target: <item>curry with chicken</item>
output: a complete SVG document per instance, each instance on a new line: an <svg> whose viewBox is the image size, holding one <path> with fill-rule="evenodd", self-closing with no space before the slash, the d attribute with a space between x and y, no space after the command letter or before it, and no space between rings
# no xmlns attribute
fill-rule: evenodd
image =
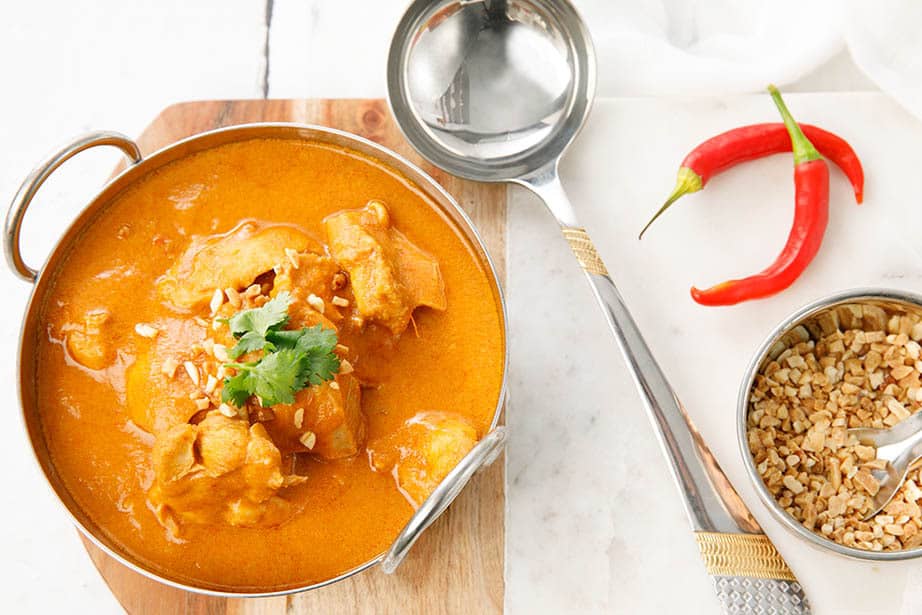
<svg viewBox="0 0 922 615"><path fill-rule="evenodd" d="M58 269L42 309L35 382L44 433L54 468L75 501L110 540L163 576L198 585L239 591L280 589L323 581L355 568L384 552L421 502L490 427L502 388L504 347L502 314L493 278L469 240L420 189L376 160L333 145L290 139L252 139L199 152L163 166L122 192L89 226Z"/></svg>

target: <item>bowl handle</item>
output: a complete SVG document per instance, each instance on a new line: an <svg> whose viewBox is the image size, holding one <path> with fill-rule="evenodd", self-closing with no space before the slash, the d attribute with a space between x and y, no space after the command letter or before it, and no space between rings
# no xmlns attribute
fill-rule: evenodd
<svg viewBox="0 0 922 615"><path fill-rule="evenodd" d="M481 440L447 475L419 508L403 529L381 562L382 570L388 574L393 573L402 562L417 539L450 505L477 471L491 464L500 454L506 438L506 428L499 426Z"/></svg>
<svg viewBox="0 0 922 615"><path fill-rule="evenodd" d="M32 170L21 186L11 203L6 220L4 239L4 250L7 262L13 272L26 281L34 282L39 272L24 263L20 249L20 233L24 216L32 200L40 187L51 174L66 161L78 153L95 146L108 145L119 148L135 165L142 159L141 153L136 143L127 137L117 132L99 131L82 135L53 153Z"/></svg>

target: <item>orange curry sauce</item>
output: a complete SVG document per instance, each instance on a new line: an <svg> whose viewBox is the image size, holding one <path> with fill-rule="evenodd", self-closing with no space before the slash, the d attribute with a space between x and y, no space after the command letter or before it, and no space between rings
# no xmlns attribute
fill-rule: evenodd
<svg viewBox="0 0 922 615"><path fill-rule="evenodd" d="M320 582L355 568L385 551L414 511L406 491L398 488L395 471L375 471L364 444L350 457L329 460L298 454L296 465L306 481L278 492L297 511L281 525L242 527L221 523L184 523L178 536L172 534L156 517L148 493L155 479L151 457L154 436L134 423L126 406L126 373L149 341L138 335L135 324L196 316L211 323L208 304L183 313L163 300L156 283L188 249L193 239L227 233L246 220L258 225L290 224L326 245L324 218L337 212L362 208L371 198L386 204L393 227L438 263L444 286L446 310L418 307L410 325L389 349L363 327L342 328L339 343L357 349L356 374L362 383L360 408L365 420L365 443L390 438L410 417L429 410L464 416L482 438L491 423L502 385L504 348L502 315L491 275L464 236L417 187L376 161L352 151L323 144L281 139L257 139L218 147L178 160L142 179L121 195L91 224L60 266L40 315L36 387L43 429L54 467L77 503L113 542L148 567L172 579L218 589L267 591ZM101 366L80 365L67 350L67 331L97 309L108 313L104 336L112 357Z"/></svg>

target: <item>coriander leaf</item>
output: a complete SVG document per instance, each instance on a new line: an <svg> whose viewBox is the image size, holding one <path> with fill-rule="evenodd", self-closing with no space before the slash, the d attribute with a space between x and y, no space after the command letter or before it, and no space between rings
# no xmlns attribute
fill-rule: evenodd
<svg viewBox="0 0 922 615"><path fill-rule="evenodd" d="M271 300L261 307L239 312L229 319L229 324L231 331L235 337L240 338L250 331L264 338L271 329L281 329L288 321L289 317L287 311L292 300L288 292L281 292L278 296Z"/></svg>
<svg viewBox="0 0 922 615"><path fill-rule="evenodd" d="M224 403L231 403L238 408L242 408L252 393L252 385L249 379L249 372L245 371L240 371L234 376L225 378L221 398Z"/></svg>
<svg viewBox="0 0 922 615"><path fill-rule="evenodd" d="M294 403L294 392L306 388L307 376L304 371L304 356L293 350L284 349L266 356L249 372L253 383L253 392L262 399L263 405L270 406L280 403Z"/></svg>
<svg viewBox="0 0 922 615"><path fill-rule="evenodd" d="M302 329L302 334L297 343L296 347L305 352L313 352L321 354L325 354L332 353L338 343L337 334L333 329L324 329L320 324L313 327Z"/></svg>
<svg viewBox="0 0 922 615"><path fill-rule="evenodd" d="M328 380L333 380L340 367L340 360L338 356L331 352L322 354L308 354L305 358L306 367L305 371L307 381L313 386L319 385Z"/></svg>
<svg viewBox="0 0 922 615"><path fill-rule="evenodd" d="M228 353L231 358L236 359L242 355L252 352L262 350L267 347L267 342L266 338L253 331L248 331L240 338L238 342Z"/></svg>
<svg viewBox="0 0 922 615"><path fill-rule="evenodd" d="M295 349L302 334L306 329L300 329L298 330L274 330L267 333L266 341L272 344L279 349Z"/></svg>
<svg viewBox="0 0 922 615"><path fill-rule="evenodd" d="M313 352L328 353L332 352L338 342L336 332L331 329L324 329L320 324L312 327L295 330L286 330L270 331L267 335L267 340L278 347L297 349L303 352Z"/></svg>
<svg viewBox="0 0 922 615"><path fill-rule="evenodd" d="M225 388L222 394L222 400L227 401L226 396L240 408L250 395L256 395L261 398L263 405L269 406L281 403L294 403L294 392L305 388L308 376L304 369L304 354L290 349L284 349L266 355L256 363L235 363L227 365L238 370L238 374L225 380Z"/></svg>
<svg viewBox="0 0 922 615"><path fill-rule="evenodd" d="M336 332L331 329L324 329L320 324L312 327L295 330L272 331L268 335L269 341L280 348L287 348L301 353L305 362L304 367L306 380L312 385L318 385L327 380L332 380L339 369L340 359L332 352L338 342Z"/></svg>

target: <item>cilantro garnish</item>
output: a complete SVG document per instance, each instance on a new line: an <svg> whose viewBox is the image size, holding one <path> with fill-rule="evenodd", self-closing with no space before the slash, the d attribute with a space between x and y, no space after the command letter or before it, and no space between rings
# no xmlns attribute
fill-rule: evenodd
<svg viewBox="0 0 922 615"><path fill-rule="evenodd" d="M235 359L244 354L266 348L273 349L266 336L271 331L278 331L287 324L289 317L287 310L292 301L289 293L283 292L259 308L245 310L237 313L228 320L228 324L232 333L238 340L237 344L230 350L230 356Z"/></svg>
<svg viewBox="0 0 922 615"><path fill-rule="evenodd" d="M280 403L293 403L295 393L311 385L318 385L333 379L340 366L340 360L333 351L338 342L335 331L318 326L291 330L282 329L289 321L288 308L292 300L288 293L283 292L260 308L241 311L227 321L237 342L229 354L235 359L245 354L262 351L262 356L255 361L229 363L224 366L235 369L236 375L225 378L221 400L242 407L250 396L255 395L259 397L263 405L269 406Z"/></svg>

